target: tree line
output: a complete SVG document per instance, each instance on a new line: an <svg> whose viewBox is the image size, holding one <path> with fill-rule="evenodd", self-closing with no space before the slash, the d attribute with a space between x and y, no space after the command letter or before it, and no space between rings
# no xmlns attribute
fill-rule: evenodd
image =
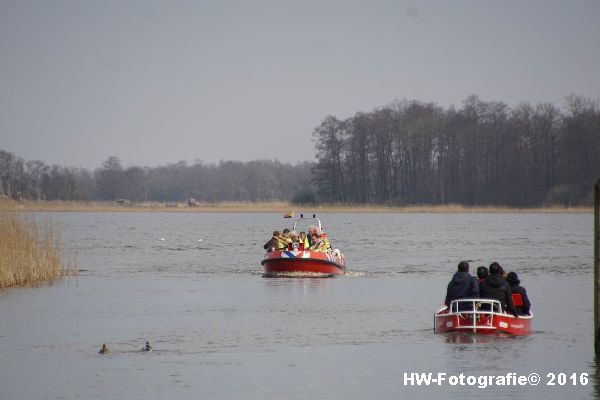
<svg viewBox="0 0 600 400"><path fill-rule="evenodd" d="M311 169L315 163L303 162L294 165L278 161L262 160L245 162L233 161L223 161L216 164L206 164L199 162L189 165L185 161L154 167L133 166L125 168L118 157L110 156L100 167L93 171L82 168L48 165L41 161L28 161L9 152L0 149L0 184L1 194L15 199L32 200L109 200L126 199L134 202L153 201L183 201L192 197L199 201L259 201L292 200L298 196L303 196L303 190L311 185Z"/></svg>
<svg viewBox="0 0 600 400"><path fill-rule="evenodd" d="M397 101L368 113L360 112L345 120L328 115L314 131L317 163L313 170L319 198L327 202L392 204L397 205L421 203L429 204L502 205L522 207L550 204L578 205L592 203L593 185L600 176L600 108L598 102L576 95L568 96L563 110L550 103L523 103L513 108L502 102L484 102L474 95L467 98L459 109L452 106L446 109L429 102L411 101Z"/></svg>
<svg viewBox="0 0 600 400"><path fill-rule="evenodd" d="M119 158L111 156L96 170L47 164L40 160L29 161L0 149L0 195L20 199L43 200L82 200L181 201L193 196L197 201L259 201L290 200L296 203L330 202L360 204L443 204L529 206L552 204L574 205L592 204L592 185L600 176L600 107L598 101L571 95L562 109L550 103L524 103L512 108L502 102L485 102L474 96L468 97L459 109L452 106L445 109L433 103L411 100L397 101L369 112L359 112L344 121L327 115L313 133L317 161L292 164L278 161L260 160L246 162L226 161L211 164L178 162L154 167L124 166Z"/></svg>

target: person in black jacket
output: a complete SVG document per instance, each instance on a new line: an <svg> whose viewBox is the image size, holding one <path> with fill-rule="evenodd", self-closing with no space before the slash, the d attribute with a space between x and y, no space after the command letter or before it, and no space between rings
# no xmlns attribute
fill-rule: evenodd
<svg viewBox="0 0 600 400"><path fill-rule="evenodd" d="M510 286L512 293L516 293L520 294L523 304L522 306L515 306L516 311L521 315L528 315L531 307L530 299L529 301L525 287L520 286L520 281L517 274L514 272L509 272L506 279Z"/></svg>
<svg viewBox="0 0 600 400"><path fill-rule="evenodd" d="M504 311L513 314L516 318L518 315L516 312L512 298L512 292L510 286L502 275L502 268L496 262L490 266L489 271L490 275L480 284L480 292L481 298L487 299L498 300L501 304Z"/></svg>
<svg viewBox="0 0 600 400"><path fill-rule="evenodd" d="M489 272L487 267L483 266L479 266L477 270L477 274L478 282L480 283L485 280L486 277L489 276Z"/></svg>
<svg viewBox="0 0 600 400"><path fill-rule="evenodd" d="M463 261L458 264L457 272L453 275L452 279L448 284L445 304L449 306L451 301L455 300L473 298L479 298L479 284L477 278L470 275L468 262Z"/></svg>

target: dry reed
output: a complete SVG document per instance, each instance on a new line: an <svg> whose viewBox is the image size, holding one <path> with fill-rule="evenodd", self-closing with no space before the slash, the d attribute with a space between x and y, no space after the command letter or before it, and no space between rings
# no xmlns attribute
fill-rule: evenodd
<svg viewBox="0 0 600 400"><path fill-rule="evenodd" d="M240 202L231 201L199 203L196 207L188 207L186 203L162 203L156 202L134 203L127 205L119 205L112 202L88 201L24 201L18 202L4 199L0 199L0 211L45 212L190 212L213 213L284 213L294 210L309 213L450 213L592 213L592 207L585 207L547 206L532 208L522 208L491 206L466 206L454 204L440 205L413 205L399 206L389 205L339 204L297 205L282 201L264 202Z"/></svg>
<svg viewBox="0 0 600 400"><path fill-rule="evenodd" d="M33 219L12 213L4 212L0 214L0 289L15 286L36 286L46 282L50 282L68 272L62 265L60 244L51 224L47 223L40 227Z"/></svg>

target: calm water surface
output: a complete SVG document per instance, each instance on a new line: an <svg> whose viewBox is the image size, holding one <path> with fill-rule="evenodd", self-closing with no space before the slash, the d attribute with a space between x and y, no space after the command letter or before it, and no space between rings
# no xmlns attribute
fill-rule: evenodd
<svg viewBox="0 0 600 400"><path fill-rule="evenodd" d="M334 245L345 253L350 274L332 279L262 278L262 246L272 231L286 223L279 214L67 213L35 216L39 219L50 219L61 227L65 251L82 271L78 277L65 279L49 287L0 291L0 399L142 399L322 399L465 398L585 399L597 397L593 351L592 214L338 214L320 215ZM472 260L472 268L498 261L508 270L517 271L533 302L534 332L528 337L484 339L433 334L433 312L440 308L448 281L462 259ZM475 388L448 385L413 387L404 385L403 376L411 371L470 375L541 374L540 386ZM590 384L549 387L545 385L548 373L590 373ZM113 350L107 357L96 354L103 342ZM137 351L149 340L156 350L149 354Z"/></svg>

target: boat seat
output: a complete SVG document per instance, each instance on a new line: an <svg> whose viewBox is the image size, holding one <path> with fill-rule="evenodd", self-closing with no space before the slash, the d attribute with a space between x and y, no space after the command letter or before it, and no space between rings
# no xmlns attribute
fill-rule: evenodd
<svg viewBox="0 0 600 400"><path fill-rule="evenodd" d="M515 307L522 307L523 305L523 301L522 296L518 293L513 293L512 296L513 302Z"/></svg>

